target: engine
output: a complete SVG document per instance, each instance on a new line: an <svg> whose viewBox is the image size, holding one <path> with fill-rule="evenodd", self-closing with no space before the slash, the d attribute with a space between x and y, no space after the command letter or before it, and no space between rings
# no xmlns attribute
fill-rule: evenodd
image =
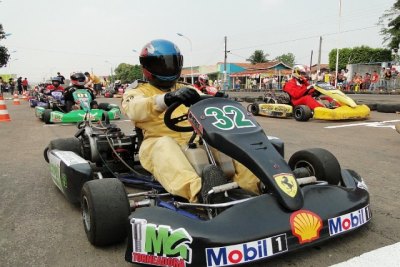
<svg viewBox="0 0 400 267"><path fill-rule="evenodd" d="M84 158L94 163L99 167L112 164L114 169L117 166L124 166L123 161L129 165L135 164L135 157L137 156L138 148L138 139L136 134L126 135L116 126L112 124L106 125L108 126L86 125L80 130L82 131L81 138Z"/></svg>

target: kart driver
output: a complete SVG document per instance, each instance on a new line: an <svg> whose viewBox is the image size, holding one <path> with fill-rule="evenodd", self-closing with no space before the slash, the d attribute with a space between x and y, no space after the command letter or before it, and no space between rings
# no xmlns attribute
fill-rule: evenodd
<svg viewBox="0 0 400 267"><path fill-rule="evenodd" d="M52 77L51 82L51 84L46 87L43 93L49 95L50 95L52 91L60 91L64 92L64 87L60 85L61 83L61 81L59 77Z"/></svg>
<svg viewBox="0 0 400 267"><path fill-rule="evenodd" d="M204 74L200 74L202 75L199 75L198 80L194 83L194 87L199 90L199 91L203 93L207 93L206 87L208 86L208 79L209 81L208 75Z"/></svg>
<svg viewBox="0 0 400 267"><path fill-rule="evenodd" d="M309 107L312 111L317 107L325 107L325 105L315 99L313 96L314 91L315 91L308 81L308 76L306 70L307 67L303 65L295 65L293 68L292 79L285 83L284 88L283 86L283 91L290 95L291 102L294 106L301 105L305 105ZM333 99L329 97L325 96L324 99L332 103Z"/></svg>
<svg viewBox="0 0 400 267"><path fill-rule="evenodd" d="M139 151L139 156L142 166L152 174L168 192L185 198L191 202L198 202L198 195L205 196L205 189L201 190L202 180L196 172L182 151L181 146L186 145L192 134L188 132L177 132L169 129L164 123L164 115L166 108L178 99L185 105L181 105L175 110L175 114L187 114L189 106L198 101L200 96L197 90L185 84L176 82L180 76L183 63L183 58L178 47L170 41L159 39L150 42L143 47L139 59L143 69L143 73L149 83L138 83L135 89L128 90L124 93L122 101L122 110L138 128L143 131L144 138ZM236 175L233 179L238 183L240 187L258 194L259 179L241 164L235 162ZM185 125L190 126L189 122L185 121Z"/></svg>
<svg viewBox="0 0 400 267"><path fill-rule="evenodd" d="M73 109L79 109L79 107L74 108L75 104L73 96L73 92L77 89L86 89L90 94L92 98L92 102L90 104L92 109L97 107L97 103L98 102L94 101L95 97L92 90L89 88L85 87L86 77L83 72L72 72L70 76L71 84L73 84L65 88L64 95L65 102L66 104L66 108L67 112L71 111Z"/></svg>

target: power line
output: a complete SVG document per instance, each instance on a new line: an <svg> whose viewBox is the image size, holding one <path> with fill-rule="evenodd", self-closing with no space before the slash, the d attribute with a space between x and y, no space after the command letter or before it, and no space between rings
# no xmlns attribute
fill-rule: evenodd
<svg viewBox="0 0 400 267"><path fill-rule="evenodd" d="M264 46L268 46L275 45L292 42L310 39L316 38L322 36L328 36L340 34L357 31L369 29L378 27L378 25L373 25L375 26L370 26L361 28L344 31L338 32L328 33L299 38L295 39L288 40L277 42L261 44L256 45L252 46L243 47L239 48L230 49L230 51L235 50L233 51L248 49Z"/></svg>

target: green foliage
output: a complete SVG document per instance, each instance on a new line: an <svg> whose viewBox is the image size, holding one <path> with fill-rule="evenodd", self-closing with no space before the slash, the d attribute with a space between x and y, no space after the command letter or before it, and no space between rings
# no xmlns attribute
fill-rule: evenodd
<svg viewBox="0 0 400 267"><path fill-rule="evenodd" d="M140 79L142 79L142 69L140 65L131 65L126 63L122 63L118 65L118 66L115 70L115 75L114 80L121 80L121 83L131 83L135 80Z"/></svg>
<svg viewBox="0 0 400 267"><path fill-rule="evenodd" d="M395 48L399 48L400 42L400 0L397 0L394 4L391 9L385 11L385 12L379 19L378 23L382 28L380 32L383 37L383 43L387 43L387 47L391 49Z"/></svg>
<svg viewBox="0 0 400 267"><path fill-rule="evenodd" d="M295 62L295 58L294 54L290 53L286 53L288 54L283 54L275 58L274 60L279 61L280 61L291 67L293 66Z"/></svg>
<svg viewBox="0 0 400 267"><path fill-rule="evenodd" d="M260 63L268 62L270 61L266 58L270 55L266 53L264 55L264 51L260 50L255 50L255 52L245 61L249 61L253 64Z"/></svg>
<svg viewBox="0 0 400 267"><path fill-rule="evenodd" d="M9 56L7 48L3 46L0 46L0 67L2 67L6 65L9 59ZM5 33L4 33L2 24L0 24L0 41L5 38Z"/></svg>
<svg viewBox="0 0 400 267"><path fill-rule="evenodd" d="M344 48L339 50L339 69L345 69L347 64L367 63L378 62L386 62L391 61L391 50L387 49L377 48L371 48L367 46L363 46L359 47L349 48ZM336 61L337 49L332 49L329 54L329 68L334 71L336 67Z"/></svg>

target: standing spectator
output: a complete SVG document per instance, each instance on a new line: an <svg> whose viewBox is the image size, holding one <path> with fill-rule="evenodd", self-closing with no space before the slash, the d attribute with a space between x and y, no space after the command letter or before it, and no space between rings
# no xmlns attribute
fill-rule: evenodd
<svg viewBox="0 0 400 267"><path fill-rule="evenodd" d="M330 83L331 77L330 73L328 72L330 71L326 71L326 73L324 75L324 82L326 83Z"/></svg>
<svg viewBox="0 0 400 267"><path fill-rule="evenodd" d="M369 89L371 82L371 75L369 73L365 73L365 75L362 81L362 83L361 87L362 91L367 91L365 90Z"/></svg>
<svg viewBox="0 0 400 267"><path fill-rule="evenodd" d="M371 78L371 82L369 87L369 91L375 91L378 85L379 80L379 76L376 70L374 70Z"/></svg>
<svg viewBox="0 0 400 267"><path fill-rule="evenodd" d="M57 72L57 77L60 79L60 83L63 84L64 84L65 78L64 76L59 73L61 72Z"/></svg>
<svg viewBox="0 0 400 267"><path fill-rule="evenodd" d="M4 82L3 79L0 75L0 94L2 97L4 89L4 84L3 86Z"/></svg>
<svg viewBox="0 0 400 267"><path fill-rule="evenodd" d="M84 73L88 80L88 81L85 85L85 87L87 87L93 90L96 95L99 95L102 89L101 83L101 79L93 73L91 74L88 72L86 72Z"/></svg>
<svg viewBox="0 0 400 267"><path fill-rule="evenodd" d="M14 94L15 86L15 82L13 78L10 78L9 81L10 94L12 95Z"/></svg>
<svg viewBox="0 0 400 267"><path fill-rule="evenodd" d="M24 78L24 80L22 82L23 91L26 92L28 89L28 82L27 78Z"/></svg>
<svg viewBox="0 0 400 267"><path fill-rule="evenodd" d="M18 94L22 94L23 87L22 86L22 77L19 77L17 80L17 86Z"/></svg>
<svg viewBox="0 0 400 267"><path fill-rule="evenodd" d="M235 82L235 89L240 90L240 87L241 83L239 78L237 78Z"/></svg>
<svg viewBox="0 0 400 267"><path fill-rule="evenodd" d="M388 90L390 85L390 81L392 77L392 74L390 68L386 68L386 69L384 73L384 89L387 91Z"/></svg>

